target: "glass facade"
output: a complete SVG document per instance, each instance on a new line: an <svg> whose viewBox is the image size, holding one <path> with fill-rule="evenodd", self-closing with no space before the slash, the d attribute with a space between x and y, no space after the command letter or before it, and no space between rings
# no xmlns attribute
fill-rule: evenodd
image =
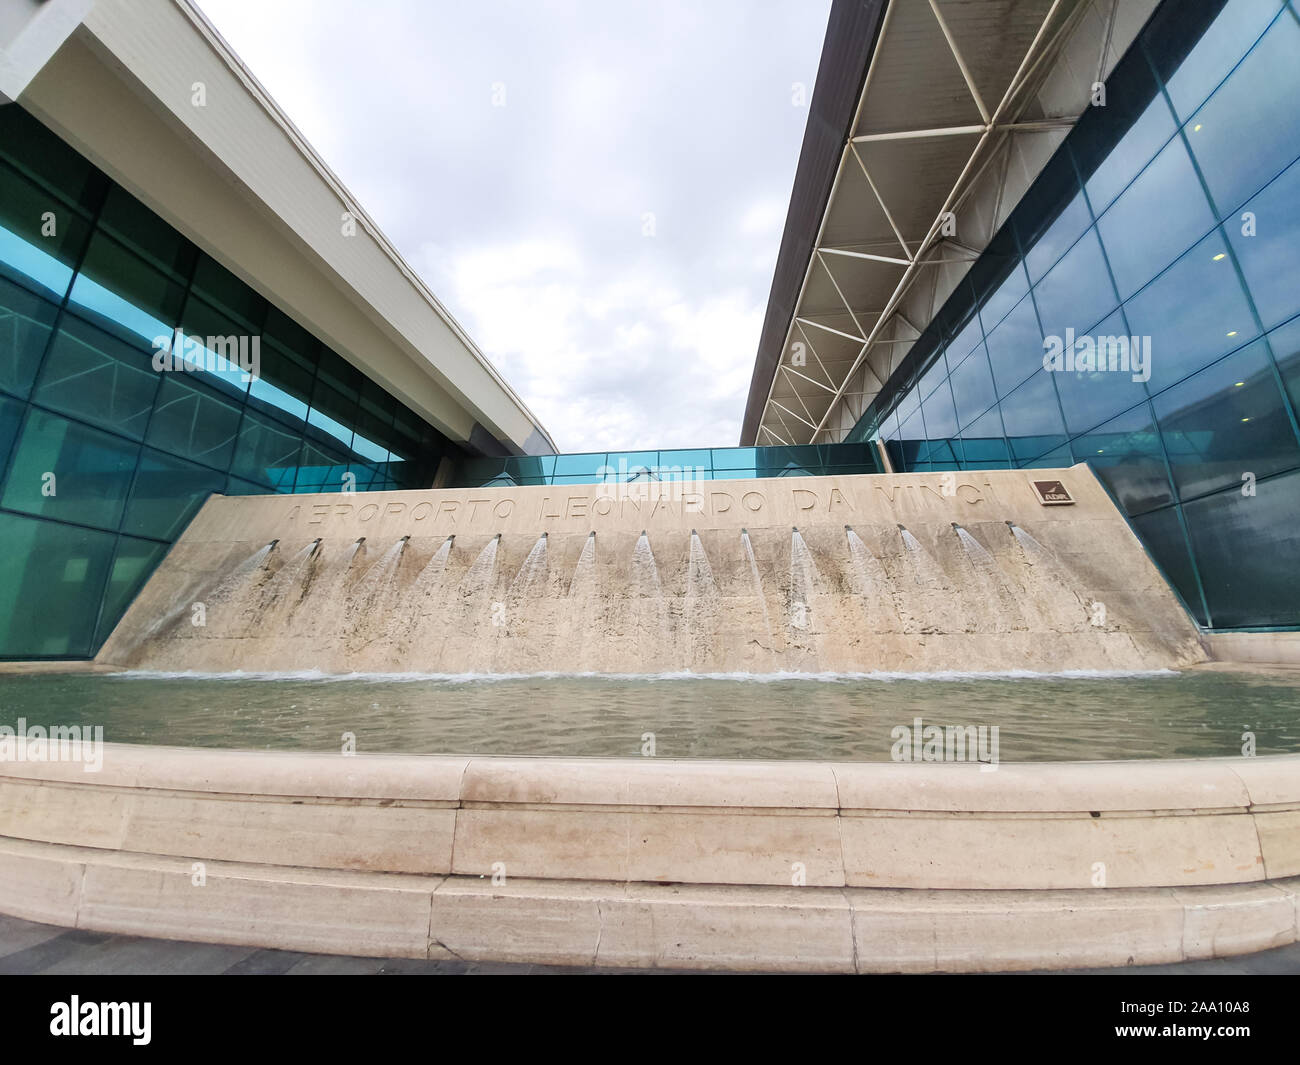
<svg viewBox="0 0 1300 1065"><path fill-rule="evenodd" d="M429 487L441 456L460 454L442 435L197 248L14 104L0 105L0 544L0 658L83 657L94 654L170 544L210 493L245 494ZM190 368L157 369L158 337L185 338ZM243 337L247 368L255 337L261 350L257 374L244 373L229 339Z"/></svg>
<svg viewBox="0 0 1300 1065"><path fill-rule="evenodd" d="M458 464L449 487L477 487L499 485L531 485L625 483L647 480L725 480L770 477L863 474L880 472L873 443L845 443L832 445L748 447L580 453L543 456L467 459Z"/></svg>
<svg viewBox="0 0 1300 1065"><path fill-rule="evenodd" d="M1188 4L1165 0L1106 83L1106 104L1087 111L848 439L882 439L898 471L1091 464L1199 623L1215 629L1300 627L1300 435L1300 16L1294 2L1251 0Z"/></svg>

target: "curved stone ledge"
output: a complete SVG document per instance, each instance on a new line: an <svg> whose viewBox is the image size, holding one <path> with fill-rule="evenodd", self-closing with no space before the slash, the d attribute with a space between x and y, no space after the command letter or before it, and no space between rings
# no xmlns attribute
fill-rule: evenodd
<svg viewBox="0 0 1300 1065"><path fill-rule="evenodd" d="M107 745L97 774L72 763L0 762L0 836L46 843L198 860L402 874L484 876L501 865L512 879L787 886L802 876L807 886L966 890L1055 890L1241 884L1300 875L1300 755L1187 761L1002 765L987 773L976 765L495 758L251 752Z"/></svg>
<svg viewBox="0 0 1300 1065"><path fill-rule="evenodd" d="M510 961L527 963L821 972L972 972L1155 964L1225 956L1284 945L1296 941L1300 877L1259 884L1212 887L1050 891L947 891L650 884L511 879L501 887L479 877L444 877L215 862L204 863L202 887L195 884L193 863L185 859L0 838L0 908L18 917L90 930L307 951L389 957Z"/></svg>

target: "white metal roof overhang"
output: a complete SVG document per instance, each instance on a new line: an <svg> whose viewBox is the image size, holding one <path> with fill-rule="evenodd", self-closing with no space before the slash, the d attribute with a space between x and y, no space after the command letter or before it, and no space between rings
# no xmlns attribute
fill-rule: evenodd
<svg viewBox="0 0 1300 1065"><path fill-rule="evenodd" d="M741 444L797 444L839 441L886 383L929 321L909 318L909 294L919 286L949 294L1015 204L1000 201L1009 162L1038 171L1087 104L1087 89L1114 63L1116 13L1123 0L878 0L876 36L851 122L842 133L842 147L815 239L803 245L802 280L796 298L781 300L782 264L779 260L771 303L794 308L778 317L769 306L744 423ZM1074 70L1075 92L1038 92L1065 48ZM1082 37L1102 39L1101 51L1078 48L1072 40L1083 21L1094 23ZM1011 151L1012 138L1043 140L1037 151ZM974 198L969 194L992 177L998 193ZM831 55L835 8L822 63ZM787 231L781 256L789 255L796 244ZM1020 174L1017 199L1034 175ZM802 157L794 197L806 181ZM941 303L920 301L931 315Z"/></svg>

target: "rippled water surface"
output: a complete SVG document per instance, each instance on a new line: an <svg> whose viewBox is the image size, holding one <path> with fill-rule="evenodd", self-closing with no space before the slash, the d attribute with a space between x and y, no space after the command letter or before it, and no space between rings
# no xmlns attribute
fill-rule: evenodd
<svg viewBox="0 0 1300 1065"><path fill-rule="evenodd" d="M660 677L543 676L511 677L255 675L61 674L0 677L0 724L102 724L108 741L209 747L338 750L343 733L352 732L361 751L637 757L649 732L659 757L889 760L892 728L922 724L998 726L1001 761L1081 760L1239 755L1245 731L1253 733L1259 754L1300 751L1300 674L1195 671L1124 676L1036 675L910 677L906 676Z"/></svg>

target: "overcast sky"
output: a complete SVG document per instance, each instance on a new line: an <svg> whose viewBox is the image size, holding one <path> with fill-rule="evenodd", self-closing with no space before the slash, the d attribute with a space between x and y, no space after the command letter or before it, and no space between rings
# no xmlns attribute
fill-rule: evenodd
<svg viewBox="0 0 1300 1065"><path fill-rule="evenodd" d="M206 14L339 177L548 429L561 451L736 445L824 34L830 0L199 0Z"/></svg>

